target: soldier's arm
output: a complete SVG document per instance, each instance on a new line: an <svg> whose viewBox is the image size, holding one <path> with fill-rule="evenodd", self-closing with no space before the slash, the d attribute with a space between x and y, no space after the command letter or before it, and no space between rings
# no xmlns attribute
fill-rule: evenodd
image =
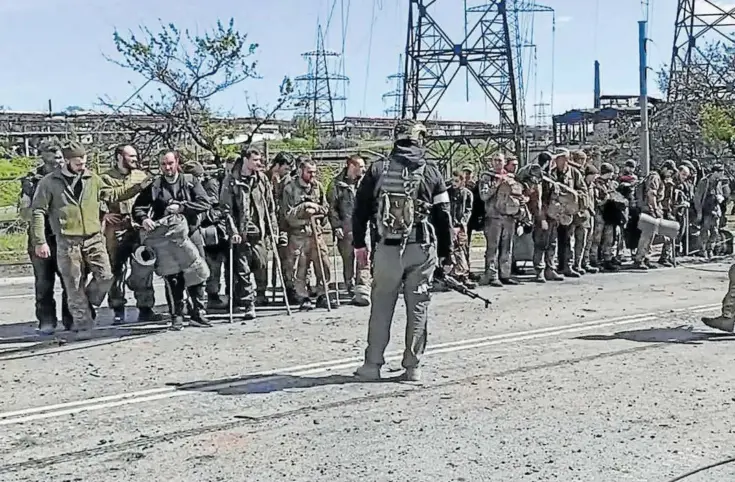
<svg viewBox="0 0 735 482"><path fill-rule="evenodd" d="M141 191L140 195L135 200L132 210L132 218L138 225L142 224L142 221L148 218L153 202L151 185Z"/></svg>
<svg viewBox="0 0 735 482"><path fill-rule="evenodd" d="M464 202L462 218L460 219L460 223L466 228L468 225L472 214L473 200L473 196L472 192L468 189L464 187Z"/></svg>
<svg viewBox="0 0 735 482"><path fill-rule="evenodd" d="M191 200L181 203L184 209L185 213L196 214L204 213L211 208L211 204L210 199L203 187L201 183L198 179L194 179L191 185Z"/></svg>
<svg viewBox="0 0 735 482"><path fill-rule="evenodd" d="M295 228L305 226L309 221L302 218L303 214L303 206L296 205L296 201L292 191L291 186L286 186L282 194L282 202L281 207L286 224L290 227Z"/></svg>
<svg viewBox="0 0 735 482"><path fill-rule="evenodd" d="M581 194L583 193L587 193L589 189L584 179L584 175L582 174L580 170L574 169L573 174L574 172L574 189Z"/></svg>
<svg viewBox="0 0 735 482"><path fill-rule="evenodd" d="M145 186L145 178L141 178L134 176L129 176L124 179L115 179L107 175L99 176L101 188L100 197L103 201L110 203L121 202L131 199L140 193Z"/></svg>
<svg viewBox="0 0 735 482"><path fill-rule="evenodd" d="M328 217L333 230L341 226L342 214L339 209L339 199L337 192L335 179L333 179L328 186L326 193L326 197L328 205Z"/></svg>
<svg viewBox="0 0 735 482"><path fill-rule="evenodd" d="M479 192L481 200L484 202L486 202L496 196L499 185L499 183L495 177L489 175L485 175L480 179L479 184Z"/></svg>
<svg viewBox="0 0 735 482"><path fill-rule="evenodd" d="M434 227L437 239L437 256L440 258L448 258L451 254L453 248L452 244L453 236L450 207L450 201L446 185L438 169L432 165L427 165L427 177L428 185L433 187L431 194L432 198L431 220Z"/></svg>
<svg viewBox="0 0 735 482"><path fill-rule="evenodd" d="M269 218L269 223L270 235L278 237L280 233L278 220L276 212L277 212L275 199L271 182L266 180L266 193L267 197L266 200L267 210Z"/></svg>
<svg viewBox="0 0 735 482"><path fill-rule="evenodd" d="M52 200L52 192L43 178L38 185L31 204L31 209L32 213L31 224L29 232L31 244L34 246L39 246L46 244L45 221L47 217Z"/></svg>
<svg viewBox="0 0 735 482"><path fill-rule="evenodd" d="M376 172L377 166L382 166L382 162L374 162L366 172L356 192L355 204L353 210L352 216L353 246L356 249L362 249L367 247L366 240L368 229L368 224L373 216L374 208L376 204L375 193L377 178Z"/></svg>

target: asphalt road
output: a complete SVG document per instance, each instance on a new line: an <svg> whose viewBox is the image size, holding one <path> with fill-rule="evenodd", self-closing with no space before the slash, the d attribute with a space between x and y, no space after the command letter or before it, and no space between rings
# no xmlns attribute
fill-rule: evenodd
<svg viewBox="0 0 735 482"><path fill-rule="evenodd" d="M726 262L686 268L590 275L579 280L478 291L496 300L491 308L453 293L438 293L432 306L429 342L421 385L395 382L358 383L349 375L361 362L368 310L349 306L287 317L280 309L263 310L257 321L174 332L136 328L99 328L95 340L37 343L31 324L18 321L33 319L31 288L28 284L0 286L0 481L31 481L353 481L556 481L665 482L694 468L735 455L731 410L735 404L732 336L715 333L699 323L699 316L716 312L726 287ZM399 306L386 376L399 376L405 317ZM690 482L735 480L735 465L726 465L685 479Z"/></svg>

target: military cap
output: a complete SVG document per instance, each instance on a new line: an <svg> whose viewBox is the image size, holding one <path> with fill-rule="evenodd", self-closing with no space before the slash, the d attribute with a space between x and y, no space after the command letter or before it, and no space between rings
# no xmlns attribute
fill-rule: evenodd
<svg viewBox="0 0 735 482"><path fill-rule="evenodd" d="M184 173L192 175L196 177L200 177L204 176L204 169L201 163L197 161L187 161L182 167Z"/></svg>
<svg viewBox="0 0 735 482"><path fill-rule="evenodd" d="M415 120L409 119L400 119L394 129L394 136L395 140L409 140L418 141L421 137L425 137L427 134L427 129L423 124Z"/></svg>
<svg viewBox="0 0 735 482"><path fill-rule="evenodd" d="M40 144L39 149L39 153L43 154L44 153L54 153L58 152L62 149L61 148L58 144L58 143L52 141L48 141Z"/></svg>
<svg viewBox="0 0 735 482"><path fill-rule="evenodd" d="M84 147L79 143L75 141L70 141L62 146L61 150L64 158L66 159L75 158L80 158L86 156L86 151Z"/></svg>
<svg viewBox="0 0 735 482"><path fill-rule="evenodd" d="M602 175L615 172L615 169L613 165L609 163L602 163L600 166L600 172Z"/></svg>
<svg viewBox="0 0 735 482"><path fill-rule="evenodd" d="M600 174L597 168L593 165L591 164L587 164L589 165L585 166L585 170L584 172L585 176Z"/></svg>
<svg viewBox="0 0 735 482"><path fill-rule="evenodd" d="M667 160L662 164L662 168L665 169L672 171L676 171L677 169L675 162L672 160Z"/></svg>

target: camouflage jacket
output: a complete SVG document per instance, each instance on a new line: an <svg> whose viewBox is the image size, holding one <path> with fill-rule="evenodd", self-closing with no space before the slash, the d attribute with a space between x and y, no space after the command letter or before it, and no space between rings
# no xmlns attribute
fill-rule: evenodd
<svg viewBox="0 0 735 482"><path fill-rule="evenodd" d="M263 239L269 236L278 236L279 232L276 216L276 207L273 196L272 187L265 173L256 173L245 178L242 177L242 162L237 162L223 180L219 204L223 211L231 214L238 233L244 238Z"/></svg>
<svg viewBox="0 0 735 482"><path fill-rule="evenodd" d="M341 227L346 234L352 232L352 218L356 197L356 193L362 179L350 180L347 175L347 170L345 167L332 181L327 189L326 197L329 205L329 222L333 229Z"/></svg>
<svg viewBox="0 0 735 482"><path fill-rule="evenodd" d="M123 224L119 227L123 229L129 226L132 221L132 208L138 195L143 187L143 183L148 177L146 173L141 170L133 170L129 173L125 174L115 167L114 167L100 175L100 179L105 187L116 192L117 202L111 203L107 203L100 208L104 211L113 214L118 214L124 217Z"/></svg>
<svg viewBox="0 0 735 482"><path fill-rule="evenodd" d="M458 188L450 187L448 190L450 201L450 209L452 225L455 228L462 227L466 232L472 214L473 200L473 194L468 188L464 187Z"/></svg>
<svg viewBox="0 0 735 482"><path fill-rule="evenodd" d="M284 187L281 200L281 210L287 230L288 234L305 235L311 235L311 219L305 209L310 206L317 209L317 227L323 228L326 221L326 216L329 211L328 206L322 185L318 181L314 180L307 185L300 179L296 178L287 183Z"/></svg>

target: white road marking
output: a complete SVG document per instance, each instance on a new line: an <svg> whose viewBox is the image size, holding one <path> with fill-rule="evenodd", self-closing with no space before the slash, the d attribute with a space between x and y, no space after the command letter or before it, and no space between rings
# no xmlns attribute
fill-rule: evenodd
<svg viewBox="0 0 735 482"><path fill-rule="evenodd" d="M486 347L495 345L543 338L601 328L619 326L656 320L670 314L688 312L695 313L704 312L719 308L720 304L708 304L676 309L663 312L655 312L624 316L524 331L437 344L427 347L425 355L429 356ZM121 406L202 393L195 390L186 390L179 387L161 387L152 389L20 410L0 413L0 426L11 425L59 417L66 415L102 410ZM202 386L208 391L214 391L277 380L285 375L298 376L311 375L356 367L362 363L362 357L353 357L313 363L257 373L242 375L251 379ZM386 361L399 360L403 353L395 351L386 355Z"/></svg>

